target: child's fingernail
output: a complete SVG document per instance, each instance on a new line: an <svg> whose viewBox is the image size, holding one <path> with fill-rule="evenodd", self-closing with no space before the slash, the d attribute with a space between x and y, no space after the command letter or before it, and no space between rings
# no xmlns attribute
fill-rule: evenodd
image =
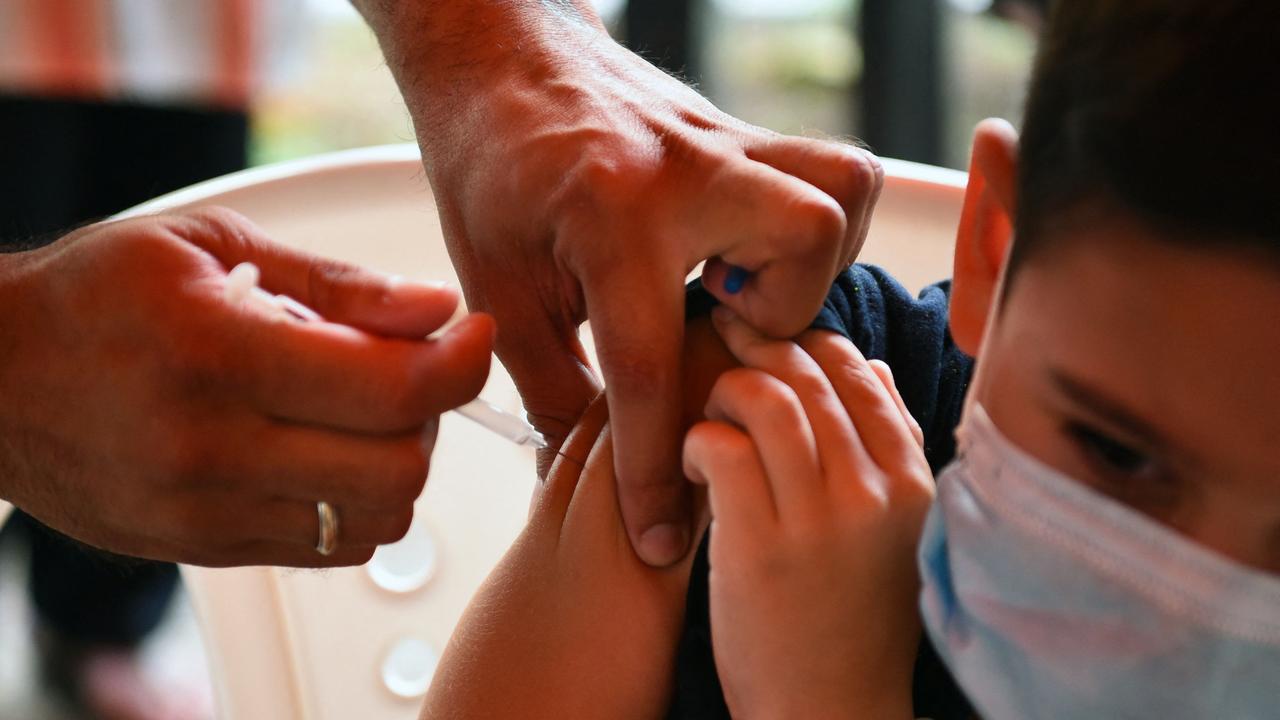
<svg viewBox="0 0 1280 720"><path fill-rule="evenodd" d="M729 266L723 285L725 291L731 295L739 293L742 290L750 276L749 271L744 268L737 266Z"/></svg>
<svg viewBox="0 0 1280 720"><path fill-rule="evenodd" d="M664 567L678 561L687 549L688 541L687 529L672 523L666 523L652 526L641 536L637 551L643 561L652 566L659 567Z"/></svg>

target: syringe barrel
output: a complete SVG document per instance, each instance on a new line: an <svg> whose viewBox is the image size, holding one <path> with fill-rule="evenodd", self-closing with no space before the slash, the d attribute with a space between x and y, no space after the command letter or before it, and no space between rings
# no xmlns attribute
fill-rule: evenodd
<svg viewBox="0 0 1280 720"><path fill-rule="evenodd" d="M517 444L544 447L546 442L529 423L516 415L507 412L481 399L478 398L456 409L458 413Z"/></svg>

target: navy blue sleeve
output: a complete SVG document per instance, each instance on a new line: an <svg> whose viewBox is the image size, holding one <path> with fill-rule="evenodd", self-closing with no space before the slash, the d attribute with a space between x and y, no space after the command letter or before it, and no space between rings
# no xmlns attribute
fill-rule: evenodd
<svg viewBox="0 0 1280 720"><path fill-rule="evenodd" d="M848 337L868 359L881 359L891 366L899 393L924 432L927 458L935 474L952 459L955 451L954 430L958 423L974 362L953 343L948 326L949 281L929 286L915 297L881 268L857 264L838 277L811 327L836 332ZM686 620L677 655L675 689L668 719L729 718L714 664L709 613L707 541L704 537L695 556L687 599ZM946 719L969 717L972 712L927 642L923 642L917 663L913 690L917 715ZM686 298L686 316L708 313L717 301L695 282L690 285Z"/></svg>

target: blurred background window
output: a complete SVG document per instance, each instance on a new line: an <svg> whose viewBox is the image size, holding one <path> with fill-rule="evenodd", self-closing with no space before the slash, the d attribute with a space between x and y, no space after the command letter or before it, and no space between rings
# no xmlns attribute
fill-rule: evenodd
<svg viewBox="0 0 1280 720"><path fill-rule="evenodd" d="M785 133L861 137L882 155L962 168L966 162L970 132L979 119L996 115L1018 123L1042 0L598 0L594 2L613 33L654 62L692 82L726 112ZM312 30L301 61L287 83L277 83L261 94L255 107L251 160L256 164L341 148L413 140L412 126L371 34L345 0L305 0Z"/></svg>

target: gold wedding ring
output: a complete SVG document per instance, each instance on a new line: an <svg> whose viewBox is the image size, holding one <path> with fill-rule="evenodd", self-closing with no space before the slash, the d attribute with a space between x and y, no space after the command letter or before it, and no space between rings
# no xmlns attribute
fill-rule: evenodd
<svg viewBox="0 0 1280 720"><path fill-rule="evenodd" d="M319 525L318 541L315 549L323 556L329 556L336 550L338 539L338 520L336 510L328 502L320 501L316 503Z"/></svg>

